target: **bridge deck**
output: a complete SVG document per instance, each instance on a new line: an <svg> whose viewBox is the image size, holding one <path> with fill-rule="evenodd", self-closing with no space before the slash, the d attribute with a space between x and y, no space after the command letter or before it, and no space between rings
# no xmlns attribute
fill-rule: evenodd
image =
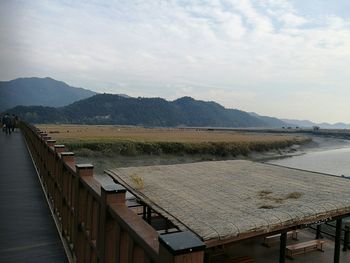
<svg viewBox="0 0 350 263"><path fill-rule="evenodd" d="M0 262L68 262L60 239L44 195L31 159L26 147L22 134L18 131L8 135L0 131Z"/></svg>

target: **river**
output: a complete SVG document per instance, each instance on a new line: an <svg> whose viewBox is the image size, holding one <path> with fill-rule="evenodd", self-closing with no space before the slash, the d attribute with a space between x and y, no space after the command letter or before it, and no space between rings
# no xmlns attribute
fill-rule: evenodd
<svg viewBox="0 0 350 263"><path fill-rule="evenodd" d="M341 139L333 138L317 137L313 137L313 141L311 144L301 148L295 156L294 156L268 161L270 163L289 167L324 173L341 176L342 175L350 177L350 141Z"/></svg>

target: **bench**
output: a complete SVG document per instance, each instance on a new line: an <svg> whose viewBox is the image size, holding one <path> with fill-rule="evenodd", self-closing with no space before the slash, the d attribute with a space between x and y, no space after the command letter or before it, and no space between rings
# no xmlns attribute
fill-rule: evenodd
<svg viewBox="0 0 350 263"><path fill-rule="evenodd" d="M312 241L308 241L300 243L293 244L286 246L286 256L292 259L294 255L303 254L310 251L318 250L324 252L323 248L323 244L326 242L323 240L310 240Z"/></svg>
<svg viewBox="0 0 350 263"><path fill-rule="evenodd" d="M264 238L264 240L263 245L270 248L273 243L277 243L280 239L281 234L275 234L277 235L268 236ZM293 239L294 240L298 240L298 235L299 231L298 230L295 230L287 232L287 238Z"/></svg>
<svg viewBox="0 0 350 263"><path fill-rule="evenodd" d="M252 263L256 261L251 257L249 256L243 256L239 257L230 259L227 259L222 261L216 262L219 263Z"/></svg>

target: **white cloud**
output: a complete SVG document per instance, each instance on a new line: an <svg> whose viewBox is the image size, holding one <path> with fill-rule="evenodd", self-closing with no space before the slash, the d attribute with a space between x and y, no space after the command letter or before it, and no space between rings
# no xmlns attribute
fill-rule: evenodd
<svg viewBox="0 0 350 263"><path fill-rule="evenodd" d="M293 117L296 111L291 107L278 108L289 104L287 93L305 91L313 92L326 89L339 93L347 89L350 78L347 67L350 63L350 33L349 20L336 15L326 14L322 17L305 16L287 0L250 0L194 1L110 1L102 2L18 1L5 1L0 4L0 31L1 35L0 50L0 77L4 79L31 75L44 76L48 75L76 85L98 90L112 92L115 85L115 93L128 93L135 96L162 96L172 99L176 96L188 95L207 100L217 100L227 106L272 115L276 112L284 112L287 117ZM336 109L337 95L329 106ZM337 121L338 115L334 114L326 119ZM270 100L279 95L280 104ZM12 18L14 13L20 14L17 21ZM303 111L308 113L307 104L303 104Z"/></svg>
<svg viewBox="0 0 350 263"><path fill-rule="evenodd" d="M287 25L285 26L292 27L298 27L303 25L307 23L309 21L303 17L296 15L292 13L286 13L281 16L281 20Z"/></svg>

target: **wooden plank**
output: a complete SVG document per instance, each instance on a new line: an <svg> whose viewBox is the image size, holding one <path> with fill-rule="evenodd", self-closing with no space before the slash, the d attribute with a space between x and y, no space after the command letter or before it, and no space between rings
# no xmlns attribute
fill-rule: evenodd
<svg viewBox="0 0 350 263"><path fill-rule="evenodd" d="M274 235L268 236L264 238L263 246L264 245L268 247L270 247L273 243L277 243L281 240L280 239L281 234L276 234ZM293 239L294 240L298 240L298 235L299 231L297 230L287 231L287 238Z"/></svg>
<svg viewBox="0 0 350 263"><path fill-rule="evenodd" d="M319 250L323 252L323 244L327 241L321 240L313 240L309 241L293 244L286 246L287 257L291 258L296 255L300 254L304 254L304 253L316 250Z"/></svg>
<svg viewBox="0 0 350 263"><path fill-rule="evenodd" d="M227 259L222 261L216 262L219 263L251 263L255 262L254 258L253 258L249 256L243 256L239 257L230 259Z"/></svg>
<svg viewBox="0 0 350 263"><path fill-rule="evenodd" d="M116 204L112 204L110 207L110 213L112 217L116 220L118 224L121 229L125 229L138 245L144 248L146 253L152 258L156 258L159 250L158 233L149 225L137 215L124 205ZM122 243L122 239L120 242Z"/></svg>

